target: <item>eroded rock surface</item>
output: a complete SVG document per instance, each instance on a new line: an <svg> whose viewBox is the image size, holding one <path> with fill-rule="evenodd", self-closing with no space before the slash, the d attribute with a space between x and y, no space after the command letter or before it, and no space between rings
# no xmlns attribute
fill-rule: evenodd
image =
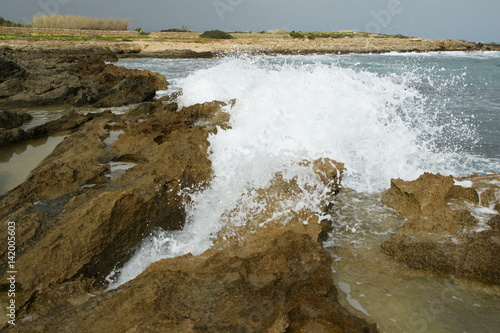
<svg viewBox="0 0 500 333"><path fill-rule="evenodd" d="M210 162L207 157L208 135L216 130L216 125L223 126L228 117L220 116L220 103L211 103L185 108L179 113L175 104L166 105L154 103L139 107L130 115L105 114L88 122L67 138L32 173L28 180L2 197L0 203L0 232L6 235L7 221L16 221L16 268L24 273L18 276L19 291L16 298L20 313L27 311L31 303L38 295L51 286L78 278L101 281L114 267L127 259L134 247L157 225L165 229L180 229L184 222L183 202L186 198L178 194L181 188L199 186L210 179L211 173ZM1 259L6 258L6 237L1 242ZM194 124L201 119L210 126L201 127ZM6 265L1 265L1 275L5 275Z"/></svg>
<svg viewBox="0 0 500 333"><path fill-rule="evenodd" d="M375 327L349 314L336 303L337 294L332 282L331 259L318 243L305 234L284 230L281 234L255 240L250 239L243 245L235 245L214 254L196 257L186 256L157 262L148 268L142 275L116 290L92 296L85 294L83 303L74 305L71 299L63 306L55 307L42 318L22 324L12 331L32 332L65 331L94 332L143 332L147 331L162 332L377 332ZM35 304L33 314L44 309L45 304Z"/></svg>
<svg viewBox="0 0 500 333"><path fill-rule="evenodd" d="M425 174L414 181L392 180L390 189L383 193L383 201L386 205L395 209L407 219L402 227L387 241L381 245L385 253L403 262L412 268L421 268L454 275L477 279L489 283L500 284L500 211L500 175L473 176L457 180L450 176L446 177L439 174Z"/></svg>
<svg viewBox="0 0 500 333"><path fill-rule="evenodd" d="M58 119L25 130L20 128L14 128L7 130L0 129L0 147L21 141L49 135L59 132L74 130L83 124L93 119L110 113L109 112L99 113L79 114L75 112L71 112ZM30 117L25 119L31 119Z"/></svg>
<svg viewBox="0 0 500 333"><path fill-rule="evenodd" d="M116 56L109 50L101 49L48 50L24 51L20 50L14 51L3 47L0 51L0 107L18 107L69 104L74 106L93 105L100 107L120 106L148 101L154 98L157 90L164 90L167 86L166 79L162 75L148 71L134 70L108 64L104 61L117 60Z"/></svg>
<svg viewBox="0 0 500 333"><path fill-rule="evenodd" d="M279 214L269 214L273 208L281 209L280 204L270 202L267 208L248 217L248 223L232 229L233 233L237 228L240 236L227 237L214 248L196 257L189 255L160 261L152 265L137 278L112 291L98 291L84 281L78 280L49 286L32 302L27 310L30 319L17 326L13 331L34 332L62 331L101 332L149 331L164 332L377 332L376 327L350 314L338 304L336 289L333 282L331 269L332 259L316 240L322 228L317 212L311 208L296 211L289 220ZM319 189L314 188L300 189L296 178L286 179L278 173L270 186L259 190L256 200L264 198L272 200L279 191L282 200L295 200L298 194ZM339 185L343 166L331 160L322 159L311 163L304 163L306 167L311 167L317 176L318 184L328 187L332 196ZM122 212L119 219L125 219L131 214L143 215L141 211L128 211L115 205L116 212ZM328 197L324 197L326 201L317 203L319 210L325 210ZM100 231L92 228L88 230L89 234ZM131 194L124 194L118 200L123 200ZM80 219L83 215L77 208L76 213ZM105 199L98 197L96 201L105 203ZM58 267L65 270L70 267Z"/></svg>
<svg viewBox="0 0 500 333"><path fill-rule="evenodd" d="M136 278L114 290L104 291L102 283L106 275L129 258L135 246L156 226L172 230L182 228L185 219L183 205L189 198L183 190L205 187L212 175L208 153L208 135L229 127L229 115L222 111L220 102L206 103L177 110L177 105L157 102L141 105L126 115L104 114L87 122L59 145L26 182L3 196L0 204L1 232L5 234L8 221L16 221L17 245L16 269L21 273L17 275L17 326L4 326L4 331L21 332L135 332L145 331L168 332L377 332L376 327L350 314L338 304L336 288L332 280L331 258L317 241L322 230L321 213L327 209L330 197L339 190L344 165L328 159L301 162L300 167L309 169L314 183L304 187L300 179L277 173L269 187L254 191L256 201L269 201L269 206L246 217L248 223L221 230L221 241L212 249L196 257L189 255L157 262ZM320 200L301 209L293 200L300 200L305 191L321 193ZM275 195L291 203L290 217L272 213L272 209L282 209ZM129 170L112 170L123 162ZM6 282L5 269L0 279ZM7 249L2 238L1 250ZM227 212L227 218L231 219L232 212ZM0 297L5 302L5 292Z"/></svg>

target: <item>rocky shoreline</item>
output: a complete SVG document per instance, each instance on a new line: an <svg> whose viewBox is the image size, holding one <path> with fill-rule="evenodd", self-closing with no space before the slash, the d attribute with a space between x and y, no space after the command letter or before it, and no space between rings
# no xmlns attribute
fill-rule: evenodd
<svg viewBox="0 0 500 333"><path fill-rule="evenodd" d="M57 52L67 52L73 50L94 49L96 53L110 52L121 58L133 57L162 58L209 58L231 53L244 52L250 54L276 55L281 54L299 55L316 54L378 53L399 52L435 52L458 51L500 51L500 45L451 40L416 38L399 38L389 37L383 38L367 37L345 38L317 38L313 39L301 38L292 38L287 35L273 35L269 37L256 34L249 35L245 34L235 34L236 38L228 40L210 40L171 38L126 39L128 38L105 40L74 40L14 39L1 41L0 46L4 46L18 51L35 52L42 50L53 50Z"/></svg>
<svg viewBox="0 0 500 333"><path fill-rule="evenodd" d="M300 196L302 190L278 173L268 188L259 189L259 199L269 203L261 216L252 216L245 226L221 231L220 238L213 248L198 256L187 255L157 262L136 278L113 290L106 290L108 274L125 263L144 237L158 227L168 230L181 230L185 222L184 204L191 199L184 188L204 188L212 177L208 136L230 127L229 115L222 110L224 103L215 101L181 108L168 98L153 102L153 91L167 88L166 78L152 72L131 70L104 63L120 54L134 54L114 45L114 49L95 47L64 50L55 45L51 48L35 43L24 49L20 45L1 49L0 105L7 109L0 113L0 131L6 144L63 129L74 131L32 173L24 183L0 197L0 235L7 235L15 225L15 283L9 283L12 269L7 266L8 251L7 236L0 239L2 310L11 301L7 292L13 285L16 293L14 318L16 327L2 320L1 332L103 331L227 332L244 331L297 332L377 332L376 324L355 316L340 305L331 270L332 258L320 244L330 225L308 209L299 210L285 227L273 213L275 198ZM427 174L412 183L393 179L391 188L383 194L384 203L406 217L405 224L381 245L381 251L415 269L424 269L500 285L499 257L500 219L500 175L474 176L461 179ZM108 112L84 115L72 114L27 132L18 127L29 119L12 113L9 109L23 105L61 104L106 106L141 103L122 116ZM327 159L304 162L318 177L332 198L341 190L343 164ZM138 53L151 56L170 53L142 45ZM318 209L325 212L333 208L330 202L321 202ZM176 49L175 52L214 52L204 50ZM449 48L467 48L467 44L457 44ZM72 93L61 93L69 86Z"/></svg>
<svg viewBox="0 0 500 333"><path fill-rule="evenodd" d="M313 218L312 212L304 211L297 220L283 228L278 221L242 241L221 244L198 257L186 256L159 262L135 279L115 290L104 291L105 277L114 268L124 263L144 236L160 225L165 230L181 229L184 222L183 201L190 199L180 190L187 187L198 187L209 181L211 172L208 156L208 135L227 126L228 115L220 110L221 103L215 102L183 108L178 113L176 103L155 102L141 105L126 115L105 114L88 121L61 143L27 181L2 197L0 206L1 232L6 234L9 222L16 223L16 270L24 273L17 276L17 324L4 326L4 330L25 332L58 331L69 328L85 331L121 332L128 329L188 332L201 330L211 332L242 330L298 331L305 330L376 332L376 327L348 313L336 302L337 292L331 278L331 258L316 240L322 230L318 223L306 228L301 220ZM339 185L338 170L335 163L319 161L313 164L328 186ZM125 161L134 165L123 176L113 175L112 163ZM277 180L276 187L265 190L264 196L280 191L285 195L295 187ZM105 141L112 131L122 131L117 141L108 146ZM9 275L2 264L2 275L5 279ZM3 294L2 303L8 302Z"/></svg>
<svg viewBox="0 0 500 333"><path fill-rule="evenodd" d="M118 60L109 50L99 48L64 50L14 50L6 47L0 49L0 107L8 108L65 104L75 106L92 105L96 107L106 107L119 106L148 101L154 98L157 90L163 90L167 88L166 79L161 75L149 71L129 70L113 65L105 65L106 61Z"/></svg>

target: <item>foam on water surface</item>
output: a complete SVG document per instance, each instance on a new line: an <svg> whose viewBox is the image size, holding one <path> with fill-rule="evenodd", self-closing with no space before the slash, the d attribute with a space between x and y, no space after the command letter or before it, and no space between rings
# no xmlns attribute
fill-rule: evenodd
<svg viewBox="0 0 500 333"><path fill-rule="evenodd" d="M233 129L211 138L215 175L219 174L217 169L241 171L255 165L268 166L280 160L314 159L320 157L329 157L345 163L347 170L345 185L361 191L374 191L388 187L390 178L416 179L423 171L434 171L460 175L464 164L470 163L451 145L439 149L440 142L450 140L448 136L453 135L453 140L474 141L474 128L458 115L451 114L445 110L443 105L429 104L425 96L414 87L417 81L423 79L412 72L383 75L342 67L335 64L286 62L278 63L256 59L227 59L217 66L197 72L181 81L184 94L180 99L181 106L215 100L229 101L233 98L237 100L235 107L225 110L230 113ZM233 169L231 163L233 158L239 162L243 159L244 163Z"/></svg>

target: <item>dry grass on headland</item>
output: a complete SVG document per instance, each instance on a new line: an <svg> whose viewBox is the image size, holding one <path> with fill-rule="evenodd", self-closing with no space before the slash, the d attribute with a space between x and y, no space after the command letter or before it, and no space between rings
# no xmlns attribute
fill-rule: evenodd
<svg viewBox="0 0 500 333"><path fill-rule="evenodd" d="M82 16L66 15L54 15L56 14L47 16L43 15L33 17L31 21L31 26L34 28L68 29L97 30L103 30L126 31L128 28L130 21L129 19L107 18L94 18Z"/></svg>
<svg viewBox="0 0 500 333"><path fill-rule="evenodd" d="M280 31L273 31L253 33L230 33L235 38L222 40L200 38L200 33L190 31L182 32L152 32L147 34L131 31L25 28L0 27L0 47L5 46L15 49L30 50L60 50L84 48L106 48L121 57L193 58L218 56L222 53L239 52L266 54L282 54L381 53L394 51L399 52L456 51L480 51L495 50L500 51L500 45L436 39L429 39L396 35L392 36L348 31L325 32L291 33Z"/></svg>

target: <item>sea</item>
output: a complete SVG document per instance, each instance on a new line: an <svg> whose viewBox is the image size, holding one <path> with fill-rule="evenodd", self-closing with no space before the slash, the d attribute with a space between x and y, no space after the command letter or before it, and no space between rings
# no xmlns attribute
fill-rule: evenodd
<svg viewBox="0 0 500 333"><path fill-rule="evenodd" d="M231 128L210 136L210 156L215 176L203 190L187 189L191 200L186 205L187 223L182 231L156 230L145 238L130 261L107 277L111 290L132 279L155 261L191 253L197 255L210 248L215 237L224 226L224 214L251 198L251 190L266 187L277 172L283 172L308 182L307 171L297 166L301 161L327 157L346 164L343 186L355 190L339 195L328 218L334 219L334 229L325 245L335 260L332 270L342 303L357 315L377 324L382 332L498 332L500 325L500 288L462 279L409 269L382 254L379 246L405 221L392 210L381 204L380 193L389 187L392 178L412 180L427 172L460 177L476 174L500 174L500 52L433 52L417 53L296 55L274 56L239 53L208 59L121 59L116 64L127 68L146 69L164 74L170 83L169 90L157 92L159 97L183 90L177 101L180 107L217 100L236 103L223 109L231 115ZM297 207L312 207L325 198L319 193L310 195L284 208L283 215ZM235 223L243 224L248 216L243 214Z"/></svg>

